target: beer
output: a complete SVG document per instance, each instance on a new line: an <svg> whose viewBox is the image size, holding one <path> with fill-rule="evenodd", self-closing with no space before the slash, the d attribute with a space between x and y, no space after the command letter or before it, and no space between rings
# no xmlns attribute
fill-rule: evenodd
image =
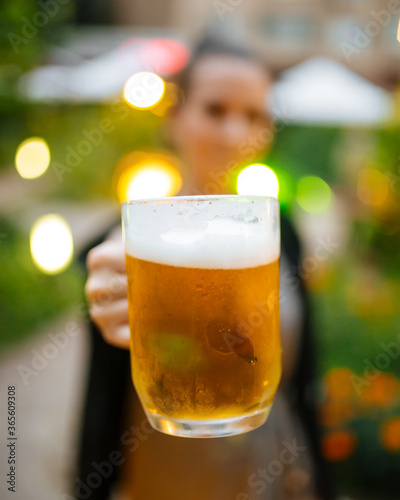
<svg viewBox="0 0 400 500"><path fill-rule="evenodd" d="M126 257L133 382L151 423L160 430L179 435L188 435L170 428L173 423L180 422L191 428L192 435L197 435L192 424L199 422L204 426L208 422L239 421L256 416L257 426L266 421L281 375L279 320L279 239L276 234L276 225L251 215L234 219L230 217L212 218L199 211L200 229L191 221L196 220L193 212L189 213L183 228L165 226L166 217L155 217L138 237L125 226ZM173 202L168 206L171 218L180 212ZM227 435L248 429L230 429L225 432L218 431L218 435ZM168 211L164 205L158 208L162 213Z"/></svg>

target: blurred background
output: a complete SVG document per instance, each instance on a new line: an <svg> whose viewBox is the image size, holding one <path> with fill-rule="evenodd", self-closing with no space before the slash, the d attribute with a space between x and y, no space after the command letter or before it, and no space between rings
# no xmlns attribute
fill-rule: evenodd
<svg viewBox="0 0 400 500"><path fill-rule="evenodd" d="M385 0L330 1L326 0L223 0L219 1L137 0L3 0L1 11L0 120L0 252L2 267L0 283L1 353L1 415L6 414L6 386L15 384L18 393L19 489L14 498L35 500L62 499L73 476L77 437L89 348L85 338L87 308L83 292L85 273L76 256L118 219L120 201L130 198L175 195L185 173L175 155L165 147L162 128L163 116L179 97L172 77L187 64L191 44L207 30L222 32L233 38L245 36L277 76L273 104L277 137L261 168L249 166L237 188L261 194L276 194L278 184L281 208L293 217L305 249L300 273L306 281L313 301L318 351L319 418L323 452L340 499L394 499L399 497L400 443L400 201L400 46L398 33L400 4ZM136 80L128 80L142 70L160 76L148 100L131 90ZM6 448L1 447L1 475L6 473Z"/></svg>

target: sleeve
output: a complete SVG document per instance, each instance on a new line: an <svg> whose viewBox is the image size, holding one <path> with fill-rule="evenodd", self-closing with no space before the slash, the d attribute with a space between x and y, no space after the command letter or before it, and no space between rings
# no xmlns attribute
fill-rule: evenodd
<svg viewBox="0 0 400 500"><path fill-rule="evenodd" d="M296 308L301 309L296 313L299 320L298 329L299 335L296 359L292 371L289 382L289 393L293 408L297 413L308 438L315 465L317 486L321 498L327 500L332 498L331 487L325 465L320 450L320 437L317 413L316 363L316 351L313 331L312 314L310 300L301 272L301 245L295 230L288 218L283 215L281 219L281 233L282 245L288 269L287 274L284 278L286 288L296 292Z"/></svg>

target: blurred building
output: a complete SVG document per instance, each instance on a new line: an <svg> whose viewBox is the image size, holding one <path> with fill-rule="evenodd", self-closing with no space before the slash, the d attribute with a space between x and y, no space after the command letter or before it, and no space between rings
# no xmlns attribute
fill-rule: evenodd
<svg viewBox="0 0 400 500"><path fill-rule="evenodd" d="M255 0L211 0L205 3L194 0L154 0L150 3L146 0L116 0L105 8L103 0L80 0L80 21L86 24L97 21L92 16L102 12L101 22L128 26L170 29L191 39L203 31L205 27L217 22L234 35L239 24L251 36L253 44L261 50L273 68L279 71L316 55L330 56L366 77L386 87L392 87L397 82L400 57L400 46L396 36L400 13L399 2L387 0L269 0L262 2Z"/></svg>

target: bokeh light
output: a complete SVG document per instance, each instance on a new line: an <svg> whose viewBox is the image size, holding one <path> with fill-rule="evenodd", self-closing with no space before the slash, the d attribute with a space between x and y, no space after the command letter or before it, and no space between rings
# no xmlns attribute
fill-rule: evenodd
<svg viewBox="0 0 400 500"><path fill-rule="evenodd" d="M338 462L345 461L353 455L357 445L357 438L353 431L347 430L330 431L324 435L321 443L323 456L329 461L334 462Z"/></svg>
<svg viewBox="0 0 400 500"><path fill-rule="evenodd" d="M118 53L124 55L124 60L128 57L135 59L138 57L140 66L161 75L169 75L180 71L185 67L189 60L190 56L190 50L188 46L180 40L171 38L159 38L139 37L135 36L126 39L118 48Z"/></svg>
<svg viewBox="0 0 400 500"><path fill-rule="evenodd" d="M328 184L321 178L316 176L307 176L300 179L297 184L296 200L299 205L304 211L315 214L324 212L328 209L332 201L332 191Z"/></svg>
<svg viewBox="0 0 400 500"><path fill-rule="evenodd" d="M324 376L324 385L326 392L327 398L335 400L350 399L354 397L355 391L354 385L352 383L353 372L349 368L345 367L335 367L328 371Z"/></svg>
<svg viewBox="0 0 400 500"><path fill-rule="evenodd" d="M151 198L170 196L177 194L182 184L182 179L179 172L172 163L168 161L167 157L163 155L153 155L155 157L149 156L139 161L134 161L127 167L123 169L118 178L117 191L118 199L122 202L129 200ZM122 163L126 163L125 159Z"/></svg>
<svg viewBox="0 0 400 500"><path fill-rule="evenodd" d="M374 406L386 409L394 408L397 405L400 398L400 382L395 375L391 373L379 372L373 380L369 381L368 386L363 389L360 395L359 399L362 404L366 406Z"/></svg>
<svg viewBox="0 0 400 500"><path fill-rule="evenodd" d="M39 137L32 137L23 141L18 147L15 158L15 165L18 172L21 177L27 179L32 179L41 176L47 169L50 163L50 150L45 140Z"/></svg>
<svg viewBox="0 0 400 500"><path fill-rule="evenodd" d="M159 73L165 75L176 73L184 68L188 61L190 56L190 50L184 43L179 40L174 39L170 39L154 38L156 39L142 40L139 49L139 58L144 67L150 67Z"/></svg>
<svg viewBox="0 0 400 500"><path fill-rule="evenodd" d="M387 450L391 452L400 452L400 417L398 416L396 417L392 417L388 419L382 423L381 432L381 438L382 446Z"/></svg>
<svg viewBox="0 0 400 500"><path fill-rule="evenodd" d="M123 94L124 100L131 106L137 109L149 109L158 104L164 95L165 89L165 84L164 80L154 73L143 71L133 74L127 81L124 87Z"/></svg>
<svg viewBox="0 0 400 500"><path fill-rule="evenodd" d="M272 169L265 165L261 164L254 164L248 166L241 171L237 179L237 191L239 195L258 195L276 197L278 196L279 186L278 178Z"/></svg>
<svg viewBox="0 0 400 500"><path fill-rule="evenodd" d="M389 187L387 179L384 174L373 168L364 168L358 173L357 190L357 197L365 204L371 206L379 206L385 201L389 191Z"/></svg>
<svg viewBox="0 0 400 500"><path fill-rule="evenodd" d="M397 40L400 44L400 19L399 21L397 35Z"/></svg>
<svg viewBox="0 0 400 500"><path fill-rule="evenodd" d="M355 374L349 368L345 367L335 367L326 372L323 378L323 385L326 399L321 405L319 414L322 425L335 428L345 424L355 416L355 404L357 395L352 381Z"/></svg>
<svg viewBox="0 0 400 500"><path fill-rule="evenodd" d="M71 230L65 219L58 215L54 214L48 214L38 219L33 226L31 230L30 243L31 254L34 262L41 271L47 274L55 274L61 272L70 264L73 254L73 240Z"/></svg>

